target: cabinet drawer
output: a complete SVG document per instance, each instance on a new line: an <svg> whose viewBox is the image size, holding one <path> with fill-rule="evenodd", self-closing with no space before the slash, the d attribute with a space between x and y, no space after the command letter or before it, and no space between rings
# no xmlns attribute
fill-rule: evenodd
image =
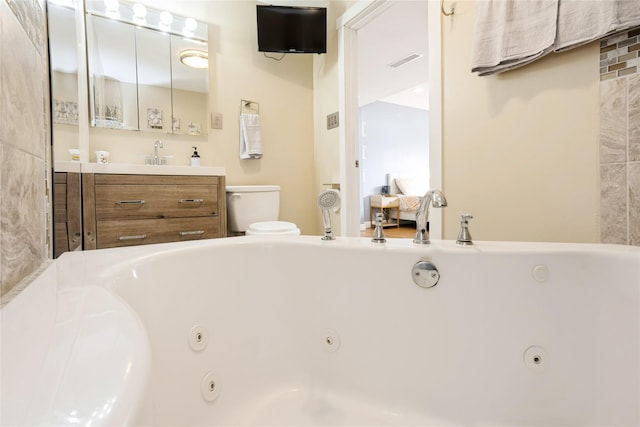
<svg viewBox="0 0 640 427"><path fill-rule="evenodd" d="M216 185L95 185L96 220L123 219L162 218L205 216L217 215L218 197L218 189Z"/></svg>
<svg viewBox="0 0 640 427"><path fill-rule="evenodd" d="M219 237L220 230L217 217L201 217L199 218L181 218L98 221L97 226L97 248L105 248L146 244L215 238Z"/></svg>

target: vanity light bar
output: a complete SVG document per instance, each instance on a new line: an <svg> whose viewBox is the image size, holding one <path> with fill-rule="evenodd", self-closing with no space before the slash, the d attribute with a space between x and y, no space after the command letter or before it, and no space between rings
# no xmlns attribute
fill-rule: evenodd
<svg viewBox="0 0 640 427"><path fill-rule="evenodd" d="M60 6L67 7L73 9L75 9L75 4L74 0L48 0L52 3Z"/></svg>
<svg viewBox="0 0 640 427"><path fill-rule="evenodd" d="M86 0L86 10L88 14L114 19L131 24L185 37L190 39L208 42L207 26L197 22L195 19L174 15L169 12L151 8L139 3L135 3L122 0Z"/></svg>

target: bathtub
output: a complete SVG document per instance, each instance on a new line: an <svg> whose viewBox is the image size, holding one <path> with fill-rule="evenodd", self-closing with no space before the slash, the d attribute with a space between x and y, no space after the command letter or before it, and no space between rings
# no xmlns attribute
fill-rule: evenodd
<svg viewBox="0 0 640 427"><path fill-rule="evenodd" d="M469 248L447 241L435 241L428 247L415 247L409 239L391 239L385 244L372 244L367 238L324 241L314 235L279 237L246 237L66 253L2 310L2 425L292 426L640 426L640 248L610 245L479 242ZM438 270L427 270L427 282L412 269L418 262L429 262Z"/></svg>

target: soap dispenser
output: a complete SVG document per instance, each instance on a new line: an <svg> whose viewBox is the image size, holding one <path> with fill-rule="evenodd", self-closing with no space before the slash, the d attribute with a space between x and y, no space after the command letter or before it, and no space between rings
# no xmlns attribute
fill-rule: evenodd
<svg viewBox="0 0 640 427"><path fill-rule="evenodd" d="M191 166L200 166L200 157L197 152L197 147L193 146L194 151L191 157Z"/></svg>

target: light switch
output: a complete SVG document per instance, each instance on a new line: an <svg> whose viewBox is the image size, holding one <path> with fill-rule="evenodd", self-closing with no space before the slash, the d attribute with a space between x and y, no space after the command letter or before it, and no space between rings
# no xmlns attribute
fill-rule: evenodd
<svg viewBox="0 0 640 427"><path fill-rule="evenodd" d="M211 113L211 128L214 129L222 129L223 127L223 115L220 113Z"/></svg>
<svg viewBox="0 0 640 427"><path fill-rule="evenodd" d="M339 126L339 119L338 112L337 112L327 115L327 129L331 129L336 128Z"/></svg>

